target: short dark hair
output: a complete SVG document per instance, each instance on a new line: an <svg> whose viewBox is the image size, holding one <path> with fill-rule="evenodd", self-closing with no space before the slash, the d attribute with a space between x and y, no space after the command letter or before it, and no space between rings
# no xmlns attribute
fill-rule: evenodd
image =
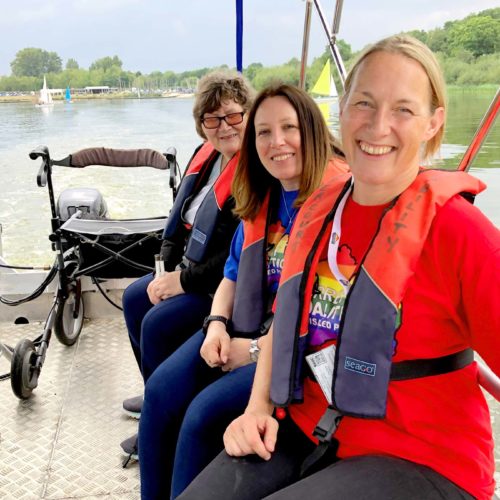
<svg viewBox="0 0 500 500"><path fill-rule="evenodd" d="M207 139L202 127L201 119L205 113L212 112L220 107L224 101L232 100L241 105L245 112L249 110L252 104L255 92L246 78L242 75L234 71L226 71L219 70L208 73L200 79L195 96L195 101L193 111L197 132L203 139Z"/></svg>

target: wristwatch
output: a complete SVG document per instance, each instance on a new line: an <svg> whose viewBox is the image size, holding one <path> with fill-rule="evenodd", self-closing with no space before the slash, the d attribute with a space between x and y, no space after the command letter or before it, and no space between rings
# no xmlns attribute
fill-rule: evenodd
<svg viewBox="0 0 500 500"><path fill-rule="evenodd" d="M209 325L212 321L219 321L223 323L226 327L227 328L228 323L229 319L225 317L220 315L210 315L206 316L203 322L202 330L205 335L206 335Z"/></svg>
<svg viewBox="0 0 500 500"><path fill-rule="evenodd" d="M257 362L259 356L260 350L259 346L258 345L258 338L256 338L251 340L250 345L249 351L250 359L253 362Z"/></svg>

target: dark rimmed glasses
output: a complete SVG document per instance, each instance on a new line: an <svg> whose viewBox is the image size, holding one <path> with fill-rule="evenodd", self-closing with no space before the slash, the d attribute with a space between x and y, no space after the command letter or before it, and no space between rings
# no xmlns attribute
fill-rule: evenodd
<svg viewBox="0 0 500 500"><path fill-rule="evenodd" d="M205 128L210 129L214 129L218 128L223 120L230 126L237 125L243 122L243 118L245 113L244 111L241 112L231 113L224 116L218 116L202 117L201 121Z"/></svg>

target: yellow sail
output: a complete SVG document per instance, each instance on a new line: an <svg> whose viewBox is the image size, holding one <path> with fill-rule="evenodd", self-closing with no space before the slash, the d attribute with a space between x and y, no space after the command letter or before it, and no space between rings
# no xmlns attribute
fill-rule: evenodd
<svg viewBox="0 0 500 500"><path fill-rule="evenodd" d="M326 63L316 83L311 91L312 94L316 94L326 96L330 96L330 78L331 80L330 71L330 62L328 58Z"/></svg>
<svg viewBox="0 0 500 500"><path fill-rule="evenodd" d="M324 119L327 124L328 125L330 121L330 103L326 101L322 102L317 102L318 108L319 108Z"/></svg>

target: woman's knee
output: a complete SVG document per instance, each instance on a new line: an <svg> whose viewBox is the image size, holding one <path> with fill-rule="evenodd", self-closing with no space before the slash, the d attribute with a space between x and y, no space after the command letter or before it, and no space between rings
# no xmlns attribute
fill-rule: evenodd
<svg viewBox="0 0 500 500"><path fill-rule="evenodd" d="M147 275L137 280L128 286L125 290L122 297L123 312L126 320L140 321L142 318L152 306L147 295L147 287L152 279L152 275Z"/></svg>
<svg viewBox="0 0 500 500"><path fill-rule="evenodd" d="M167 362L164 362L158 369L154 371L148 379L145 385L144 396L145 404L151 409L156 412L160 408L164 406L168 406L172 389L177 382L174 376L175 374L170 371Z"/></svg>

